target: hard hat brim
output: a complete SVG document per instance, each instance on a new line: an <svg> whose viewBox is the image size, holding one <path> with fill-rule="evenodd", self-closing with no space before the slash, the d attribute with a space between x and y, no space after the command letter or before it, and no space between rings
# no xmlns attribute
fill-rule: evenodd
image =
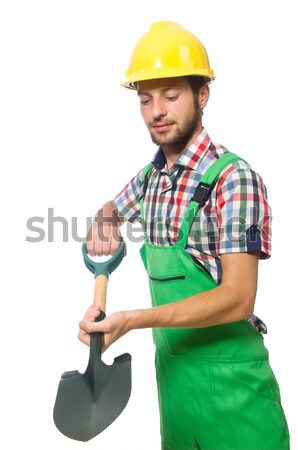
<svg viewBox="0 0 298 450"><path fill-rule="evenodd" d="M214 73L212 69L208 69L204 70L200 69L201 70L188 71L190 70L178 70L174 74L172 69L169 74L169 71L165 70L161 70L157 75L156 70L152 74L152 71L144 72L138 74L134 74L127 78L125 82L121 83L121 86L125 87L129 89L136 90L136 83L143 81L159 79L170 78L182 77L187 76L197 76L206 78L206 82L209 84L215 80Z"/></svg>

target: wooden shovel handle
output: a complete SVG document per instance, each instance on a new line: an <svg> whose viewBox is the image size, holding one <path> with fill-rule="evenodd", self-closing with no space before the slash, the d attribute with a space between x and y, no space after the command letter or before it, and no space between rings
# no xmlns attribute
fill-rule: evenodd
<svg viewBox="0 0 298 450"><path fill-rule="evenodd" d="M95 305L99 307L101 311L105 312L106 310L106 296L107 290L108 278L104 275L99 274L95 279L94 299L93 301L94 305Z"/></svg>

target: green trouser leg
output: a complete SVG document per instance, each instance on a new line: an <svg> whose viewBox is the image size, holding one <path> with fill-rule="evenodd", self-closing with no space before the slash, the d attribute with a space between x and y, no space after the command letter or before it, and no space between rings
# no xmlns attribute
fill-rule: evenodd
<svg viewBox="0 0 298 450"><path fill-rule="evenodd" d="M268 361L268 352L263 343L263 337L244 319L243 321L200 329L157 328L153 330L153 336L156 347L156 372L159 398L162 446L162 450L289 450L289 435L286 421L280 401L280 395L278 385ZM196 264L185 250L177 245L164 247L145 243L141 249L141 255L150 279L150 289L153 306L181 300L190 296L216 287L215 281Z"/></svg>

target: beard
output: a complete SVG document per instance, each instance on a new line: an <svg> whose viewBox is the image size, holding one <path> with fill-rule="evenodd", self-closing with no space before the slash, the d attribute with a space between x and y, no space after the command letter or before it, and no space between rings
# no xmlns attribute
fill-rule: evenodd
<svg viewBox="0 0 298 450"><path fill-rule="evenodd" d="M193 136L198 128L198 124L201 122L202 112L201 112L196 99L194 99L194 110L191 116L189 116L185 122L177 128L175 134L171 136L168 136L168 133L164 133L164 135L158 135L153 131L149 130L151 138L153 143L160 146L165 145L169 145L180 149L184 148ZM167 122L159 121L166 124Z"/></svg>

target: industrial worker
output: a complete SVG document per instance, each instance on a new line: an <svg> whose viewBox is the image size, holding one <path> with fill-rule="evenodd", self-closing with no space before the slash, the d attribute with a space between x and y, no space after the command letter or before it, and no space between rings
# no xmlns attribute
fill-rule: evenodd
<svg viewBox="0 0 298 450"><path fill-rule="evenodd" d="M289 434L285 416L281 404L279 387L270 365L263 337L267 326L253 313L257 289L258 260L269 258L271 250L271 213L263 180L248 163L222 146L213 142L202 124L202 115L209 98L209 84L215 78L205 48L196 36L175 22L158 22L139 40L133 51L124 86L136 91L140 101L140 111L153 141L158 147L152 161L143 168L114 199L104 204L97 214L87 237L87 249L90 256L114 254L119 245L121 224L126 221L142 223L144 235L141 256L149 278L152 307L147 309L129 310L113 313L100 322L94 322L100 311L96 306L90 306L80 324L79 339L88 345L91 332L102 331L104 350L126 333L135 329L152 327L156 353L155 357L160 414L161 446L163 450L289 450Z"/></svg>

